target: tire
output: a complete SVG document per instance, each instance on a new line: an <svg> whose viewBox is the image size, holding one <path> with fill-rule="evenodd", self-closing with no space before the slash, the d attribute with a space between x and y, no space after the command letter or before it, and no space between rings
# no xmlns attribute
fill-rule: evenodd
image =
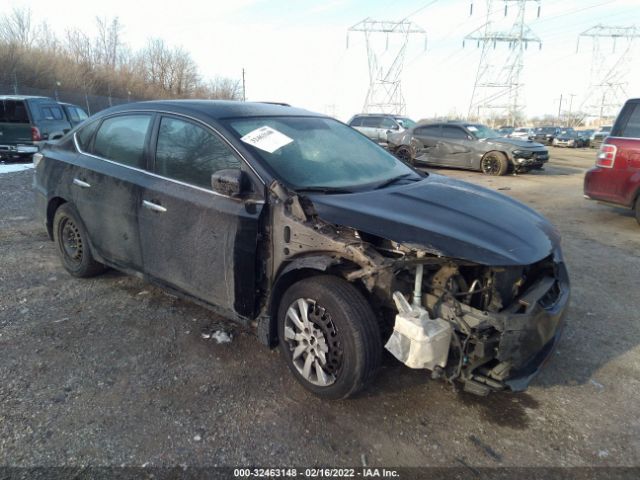
<svg viewBox="0 0 640 480"><path fill-rule="evenodd" d="M640 224L640 195L639 195L635 203L635 214L638 224Z"/></svg>
<svg viewBox="0 0 640 480"><path fill-rule="evenodd" d="M374 312L365 298L353 285L338 277L327 275L320 275L304 279L292 285L283 296L278 309L278 334L281 350L289 367L299 383L316 395L325 399L343 399L353 395L366 386L375 376L380 364L382 352L382 339ZM306 309L308 316L306 322L303 313Z"/></svg>
<svg viewBox="0 0 640 480"><path fill-rule="evenodd" d="M396 157L402 161L408 164L413 165L415 164L411 151L408 147L403 147L398 148L395 153Z"/></svg>
<svg viewBox="0 0 640 480"><path fill-rule="evenodd" d="M96 261L92 254L87 232L74 207L68 203L65 203L56 210L54 217L53 226L54 240L59 252L63 266L71 275L82 278L94 276L101 273L106 269L104 265Z"/></svg>
<svg viewBox="0 0 640 480"><path fill-rule="evenodd" d="M499 176L505 175L507 173L509 166L509 162L507 158L503 153L494 151L486 153L481 160L480 167L482 173L486 175Z"/></svg>

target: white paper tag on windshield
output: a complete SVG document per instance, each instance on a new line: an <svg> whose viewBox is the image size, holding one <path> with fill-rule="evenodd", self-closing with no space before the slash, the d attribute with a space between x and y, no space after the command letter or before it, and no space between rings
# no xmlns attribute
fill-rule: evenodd
<svg viewBox="0 0 640 480"><path fill-rule="evenodd" d="M272 153L286 145L293 142L293 139L274 129L268 126L264 126L252 131L241 138L242 141L267 152Z"/></svg>
<svg viewBox="0 0 640 480"><path fill-rule="evenodd" d="M467 126L467 129L470 131L474 132L478 130L475 126Z"/></svg>

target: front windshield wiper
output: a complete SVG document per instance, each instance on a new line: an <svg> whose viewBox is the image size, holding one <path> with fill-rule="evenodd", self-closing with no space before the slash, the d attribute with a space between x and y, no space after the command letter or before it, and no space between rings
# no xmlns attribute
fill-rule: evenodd
<svg viewBox="0 0 640 480"><path fill-rule="evenodd" d="M380 189L384 188L401 180L407 179L407 180L415 174L411 173L406 173L386 180L378 184L373 188L376 189ZM413 180L417 181L421 179L419 178L413 178Z"/></svg>

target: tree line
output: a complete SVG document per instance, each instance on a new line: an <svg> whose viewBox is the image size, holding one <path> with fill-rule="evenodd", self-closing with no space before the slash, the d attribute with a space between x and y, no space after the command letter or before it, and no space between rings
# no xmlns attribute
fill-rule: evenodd
<svg viewBox="0 0 640 480"><path fill-rule="evenodd" d="M207 79L203 78L189 52L181 47L170 46L161 38L151 38L143 48L134 51L123 41L123 26L117 17L112 18L96 17L94 32L91 36L78 28L67 29L61 38L52 31L46 22L35 23L29 8L16 8L0 17L0 84L24 86L46 89L59 89L113 97L142 99L195 98L240 99L242 95L240 81L222 77Z"/></svg>

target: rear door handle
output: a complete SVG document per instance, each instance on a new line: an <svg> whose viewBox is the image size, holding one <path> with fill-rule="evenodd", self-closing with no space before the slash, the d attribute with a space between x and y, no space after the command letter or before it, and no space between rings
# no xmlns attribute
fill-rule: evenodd
<svg viewBox="0 0 640 480"><path fill-rule="evenodd" d="M74 178L73 180L73 184L82 188L90 188L91 186L90 184L77 178Z"/></svg>
<svg viewBox="0 0 640 480"><path fill-rule="evenodd" d="M166 208L158 204L145 200L143 200L143 206L146 208L157 212L164 213L168 210Z"/></svg>

